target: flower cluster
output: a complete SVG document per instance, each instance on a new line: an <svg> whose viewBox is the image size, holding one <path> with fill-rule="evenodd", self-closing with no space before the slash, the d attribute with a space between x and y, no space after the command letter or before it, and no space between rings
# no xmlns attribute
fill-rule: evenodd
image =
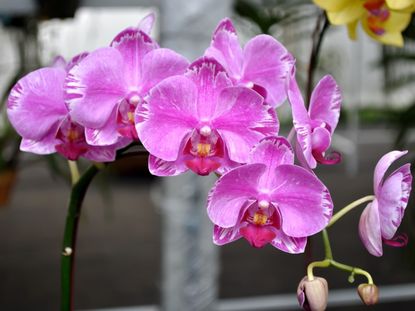
<svg viewBox="0 0 415 311"><path fill-rule="evenodd" d="M108 162L116 160L116 151L133 143L141 143L149 153L149 171L156 176L175 176L190 170L199 175L208 175L213 172L220 176L207 197L207 214L214 224L213 241L220 246L244 237L253 247L271 246L289 253L303 253L309 237L332 225L345 212L333 217L333 204L329 190L312 171L320 164L334 164L340 162L340 154L329 151L333 134L338 124L341 104L341 91L334 78L328 75L320 80L311 95L307 109L296 81L295 59L282 44L269 35L256 36L241 47L235 28L229 19L222 20L213 33L211 44L202 56L191 63L174 51L161 47L149 36L155 17L150 14L135 27L128 28L119 33L108 46L75 56L67 63L60 57L49 67L38 69L19 80L10 93L7 109L10 122L22 137L21 150L41 154L59 153L71 161L83 157L96 162ZM393 151L382 158L375 169L374 194L361 217L359 228L361 239L370 254L382 256L382 242L396 247L407 243L404 235L395 236L408 202L412 178L408 164L399 168L388 177L384 177L389 166L406 152ZM316 1L327 9L329 18L333 23L346 23L353 28L359 19L373 36L390 39L402 30L403 21L397 26L393 22L397 13L387 6L390 2L397 6L399 1ZM299 288L300 305L311 310L324 310L328 290L327 281L313 280L312 267L334 266L347 271L348 266L339 264L330 256L323 261L314 263ZM287 139L279 135L279 123L275 108L283 104L287 98L291 108L294 127ZM367 294L374 285L369 274L368 287L360 290L366 302L376 301ZM414 4L403 0L399 10L412 10ZM350 268L353 273L369 273L355 268ZM392 28L398 30L389 35Z"/></svg>
<svg viewBox="0 0 415 311"><path fill-rule="evenodd" d="M364 31L372 38L384 44L399 46L403 46L403 41L402 32L410 23L412 13L415 9L415 1L411 0L312 0L319 6L327 12L327 16L331 24L336 25L347 25L349 37L355 39L357 35L357 28L359 21Z"/></svg>

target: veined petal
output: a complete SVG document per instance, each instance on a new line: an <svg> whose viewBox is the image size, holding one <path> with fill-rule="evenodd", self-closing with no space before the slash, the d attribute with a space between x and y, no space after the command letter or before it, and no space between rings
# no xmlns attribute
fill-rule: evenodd
<svg viewBox="0 0 415 311"><path fill-rule="evenodd" d="M266 89L266 96L265 101L273 107L278 106L283 103L287 96L285 88L287 79L294 64L294 59L284 46L271 36L267 35L259 35L248 41L244 48L244 62L242 78L244 82L251 82L260 86Z"/></svg>
<svg viewBox="0 0 415 311"><path fill-rule="evenodd" d="M294 238L287 235L283 232L280 230L277 234L275 238L271 241L271 244L275 247L285 252L293 254L303 253L305 249L307 242L307 238L305 237Z"/></svg>
<svg viewBox="0 0 415 311"><path fill-rule="evenodd" d="M318 6L327 11L339 11L343 9L346 6L350 4L351 0L313 0L314 3Z"/></svg>
<svg viewBox="0 0 415 311"><path fill-rule="evenodd" d="M142 60L142 81L139 83L140 87L141 93L145 93L158 83L166 78L171 76L184 74L189 64L189 63L184 57L169 49L161 48L147 53Z"/></svg>
<svg viewBox="0 0 415 311"><path fill-rule="evenodd" d="M73 57L67 64L65 68L66 71L68 72L76 65L80 63L83 59L89 55L89 52L82 52Z"/></svg>
<svg viewBox="0 0 415 311"><path fill-rule="evenodd" d="M117 149L115 145L111 145L113 146L91 146L89 147L87 152L81 156L92 161L99 162L111 162L115 160L116 156L116 149Z"/></svg>
<svg viewBox="0 0 415 311"><path fill-rule="evenodd" d="M149 156L148 163L149 170L152 175L159 176L176 176L181 174L187 171L188 169L184 163L184 161L166 161L156 157L150 154Z"/></svg>
<svg viewBox="0 0 415 311"><path fill-rule="evenodd" d="M270 189L274 183L275 174L275 170L279 165L286 164L294 164L294 154L290 144L285 138L281 137L266 137L259 142L252 150L250 156L249 163L262 163L266 165L267 169L264 173L262 177L260 182L261 188Z"/></svg>
<svg viewBox="0 0 415 311"><path fill-rule="evenodd" d="M239 218L249 202L256 199L258 193L257 186L260 179L266 168L264 164L249 164L233 169L222 176L215 184L209 194L207 202L207 212L209 217L213 223L223 228L229 228L235 226L237 223Z"/></svg>
<svg viewBox="0 0 415 311"><path fill-rule="evenodd" d="M379 257L383 255L382 241L380 225L380 220L377 201L376 198L373 202L369 203L361 215L359 223L359 234L362 242L370 254L374 255Z"/></svg>
<svg viewBox="0 0 415 311"><path fill-rule="evenodd" d="M222 90L226 87L232 86L232 83L223 67L215 59L204 57L197 60L190 65L188 70L185 75L194 82L198 90L197 97L197 111L199 120L210 120L215 113L217 108L219 96Z"/></svg>
<svg viewBox="0 0 415 311"><path fill-rule="evenodd" d="M377 198L378 202L378 207L380 218L381 229L382 237L388 240L393 238L403 218L405 209L408 203L411 189L412 177L410 169L410 164L406 164L396 170L386 179L381 187Z"/></svg>
<svg viewBox="0 0 415 311"><path fill-rule="evenodd" d="M367 12L363 6L364 2L360 0L350 0L348 5L337 11L328 11L327 14L329 20L331 24L337 25L341 25L348 24L357 20L363 16Z"/></svg>
<svg viewBox="0 0 415 311"><path fill-rule="evenodd" d="M124 76L129 86L139 88L142 80L143 73L142 66L142 61L145 55L158 47L157 43L150 38L149 35L137 28L127 28L118 34L111 43L111 46L119 51L125 64L124 71Z"/></svg>
<svg viewBox="0 0 415 311"><path fill-rule="evenodd" d="M151 12L142 19L140 21L138 24L138 29L149 35L150 35L156 19L155 14L152 12Z"/></svg>
<svg viewBox="0 0 415 311"><path fill-rule="evenodd" d="M212 125L220 134L227 148L230 159L240 163L246 163L248 160L249 152L254 145L258 143L260 139L264 137L264 133L260 133L257 129L262 128L270 130L270 135L277 133L277 125L272 115L268 110L268 106L262 104L263 98L255 92L247 88L241 87L230 87L223 90L220 95L215 117L212 121Z"/></svg>
<svg viewBox="0 0 415 311"><path fill-rule="evenodd" d="M277 205L281 214L282 222L282 231L289 236L294 237L306 237L321 231L328 223L332 215L333 209L333 205L329 191L321 181L313 174L298 166L292 165L280 165L275 170L275 183L270 196L273 203Z"/></svg>
<svg viewBox="0 0 415 311"><path fill-rule="evenodd" d="M115 48L101 48L91 53L80 63L72 68L69 72L66 81L66 98L70 108L72 119L83 126L90 128L99 128L104 126L117 104L127 93L127 87L124 77L124 72L125 66L120 53Z"/></svg>
<svg viewBox="0 0 415 311"><path fill-rule="evenodd" d="M117 107L114 107L114 109L104 126L98 129L85 128L85 137L88 144L95 146L106 146L115 144L119 140L120 136L117 131Z"/></svg>
<svg viewBox="0 0 415 311"><path fill-rule="evenodd" d="M391 164L404 155L407 154L407 151L391 151L383 156L378 162L375 168L374 173L374 192L377 197L380 193L381 184L384 178L384 176Z"/></svg>
<svg viewBox="0 0 415 311"><path fill-rule="evenodd" d="M241 235L239 232L239 228L237 227L223 228L216 225L214 226L213 235L213 242L217 245L224 245L239 239L240 237L241 239Z"/></svg>
<svg viewBox="0 0 415 311"><path fill-rule="evenodd" d="M173 76L162 81L150 91L148 98L143 104L137 107L135 118L138 136L145 147L151 154L166 161L175 161L178 157L180 147L184 140L198 124L196 109L197 92L196 85L189 79L183 76Z"/></svg>
<svg viewBox="0 0 415 311"><path fill-rule="evenodd" d="M27 139L39 141L58 123L69 113L64 102L64 94L63 87L66 74L65 70L61 68L43 68L32 72L20 79L12 89L8 98L7 111L9 120L18 133L23 137Z"/></svg>
<svg viewBox="0 0 415 311"><path fill-rule="evenodd" d="M231 77L237 79L241 77L242 65L243 60L242 49L239 43L235 28L234 27L231 20L225 17L218 25L213 35L211 44L209 48L205 51L205 56L214 58L225 67Z"/></svg>
<svg viewBox="0 0 415 311"><path fill-rule="evenodd" d="M339 118L340 114L341 102L341 94L340 89L333 77L329 75L326 75L319 81L317 85L314 89L311 96L310 103L309 111L309 115L312 120L319 120L329 125L329 130L332 135L337 125Z"/></svg>

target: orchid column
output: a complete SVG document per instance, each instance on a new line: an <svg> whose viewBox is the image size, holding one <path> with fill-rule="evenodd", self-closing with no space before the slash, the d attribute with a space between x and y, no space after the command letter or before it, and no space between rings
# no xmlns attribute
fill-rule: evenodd
<svg viewBox="0 0 415 311"><path fill-rule="evenodd" d="M162 239L163 250L162 267L162 310L177 311L213 310L218 290L217 280L218 270L218 249L211 241L212 224L206 216L205 203L206 196L215 179L214 175L202 177L192 173L161 179L161 188L163 200L158 202L161 207L163 228ZM230 2L217 0L190 1L176 0L164 0L161 5L161 31L162 45L173 49L183 54L192 60L201 55L209 42L211 34L205 30L214 28L218 20L225 16L230 14ZM180 8L180 14L177 14L177 8ZM203 14L208 10L209 14Z"/></svg>

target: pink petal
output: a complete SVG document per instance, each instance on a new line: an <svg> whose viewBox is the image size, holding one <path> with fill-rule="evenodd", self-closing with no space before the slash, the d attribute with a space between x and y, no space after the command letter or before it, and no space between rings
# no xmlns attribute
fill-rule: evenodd
<svg viewBox="0 0 415 311"><path fill-rule="evenodd" d="M319 120L325 123L329 126L330 133L333 133L337 125L339 118L340 114L341 102L341 92L339 87L333 77L329 75L326 75L320 80L315 88L312 93L310 102L309 113L311 120Z"/></svg>
<svg viewBox="0 0 415 311"><path fill-rule="evenodd" d="M117 131L118 127L117 122L117 107L115 107L104 126L98 129L89 128L85 128L85 137L88 144L95 146L107 146L115 144L119 140L120 136Z"/></svg>
<svg viewBox="0 0 415 311"><path fill-rule="evenodd" d="M149 169L150 173L156 176L176 176L181 174L187 171L188 169L186 165L185 165L183 161L165 161L150 154L149 157L148 161Z"/></svg>
<svg viewBox="0 0 415 311"><path fill-rule="evenodd" d="M271 244L275 247L285 252L293 254L303 253L305 249L307 242L307 238L305 237L299 237L297 238L291 237L287 235L283 232L279 230L276 236L272 241Z"/></svg>
<svg viewBox="0 0 415 311"><path fill-rule="evenodd" d="M280 165L275 170L274 187L270 195L272 201L278 208L281 214L282 222L282 231L289 236L294 237L306 237L314 234L322 230L328 223L332 215L333 209L333 205L329 191L321 181L316 176L305 169L294 165Z"/></svg>
<svg viewBox="0 0 415 311"><path fill-rule="evenodd" d="M55 124L50 130L50 131L39 140L34 140L23 138L20 145L20 150L25 152L29 152L42 155L51 154L56 152L55 146L61 142L57 138L56 140L56 135L58 130L59 124Z"/></svg>
<svg viewBox="0 0 415 311"><path fill-rule="evenodd" d="M71 116L73 120L88 128L99 128L104 126L117 104L127 93L127 87L124 77L124 62L120 54L116 49L110 48L101 48L89 54L82 62L75 66L69 71L66 83L66 96L71 112Z"/></svg>
<svg viewBox="0 0 415 311"><path fill-rule="evenodd" d="M150 35L156 19L155 14L152 12L145 16L138 24L138 29L149 35Z"/></svg>
<svg viewBox="0 0 415 311"><path fill-rule="evenodd" d="M286 164L294 164L294 154L292 149L289 143L285 138L281 137L266 137L259 142L251 151L249 163L261 163L266 165L267 169L261 179L260 183L262 187L269 188L274 184L275 170L279 165Z"/></svg>
<svg viewBox="0 0 415 311"><path fill-rule="evenodd" d="M235 226L241 214L250 202L250 201L255 200L258 194L257 185L261 176L264 172L266 168L263 164L250 164L236 168L223 175L215 184L209 194L207 204L207 211L209 216L213 223L223 228L229 228Z"/></svg>
<svg viewBox="0 0 415 311"><path fill-rule="evenodd" d="M252 147L258 143L260 139L267 135L276 135L278 130L278 124L275 119L273 114L269 112L269 106L262 104L263 99L255 92L247 88L241 87L230 87L223 90L219 98L218 108L212 121L213 127L218 130L226 146L230 159L235 162L244 163L248 162L249 153ZM266 129L268 133L260 132L258 129Z"/></svg>
<svg viewBox="0 0 415 311"><path fill-rule="evenodd" d="M292 108L293 122L297 135L297 140L306 162L311 169L315 168L317 164L312 154L311 127L311 121L307 113L302 96L295 79L295 69L294 66L291 75L288 81L287 95Z"/></svg>
<svg viewBox="0 0 415 311"><path fill-rule="evenodd" d="M19 134L23 137L27 139L39 141L58 123L69 113L64 103L64 95L63 88L66 72L60 68L43 68L32 72L20 79L12 89L8 98L7 111L10 122Z"/></svg>
<svg viewBox="0 0 415 311"><path fill-rule="evenodd" d="M410 164L406 164L395 171L385 180L379 191L377 199L380 218L381 230L383 238L389 240L393 238L402 220L406 206L407 206L410 194L412 181L412 177L410 169Z"/></svg>
<svg viewBox="0 0 415 311"><path fill-rule="evenodd" d="M139 87L142 80L143 73L142 66L142 61L145 55L158 47L157 43L150 38L146 33L136 28L127 28L116 36L111 43L111 46L119 51L125 64L123 71L124 76L127 82L130 87Z"/></svg>
<svg viewBox="0 0 415 311"><path fill-rule="evenodd" d="M111 145L113 146L91 146L89 147L87 152L84 154L82 156L92 161L99 162L111 162L115 160L116 156L116 149L117 149L115 145Z"/></svg>
<svg viewBox="0 0 415 311"><path fill-rule="evenodd" d="M270 104L273 107L281 105L286 98L286 81L294 64L294 60L290 53L286 50L284 46L271 36L267 35L259 35L250 40L245 46L244 51L244 63L242 76L244 81L256 84L265 88L267 92L266 102Z"/></svg>
<svg viewBox="0 0 415 311"><path fill-rule="evenodd" d="M197 92L195 84L190 80L183 76L174 76L164 80L152 89L150 93L147 101L137 108L136 113L136 129L142 143L149 152L155 156L167 161L173 161L178 158L180 147L184 140L198 124L198 120L195 118L196 112L196 100Z"/></svg>
<svg viewBox="0 0 415 311"><path fill-rule="evenodd" d="M205 56L211 57L215 59L225 67L225 68L232 78L234 78L238 80L241 76L243 57L242 49L238 41L238 38L234 27L230 19L224 18L219 24L214 32L212 40L211 45L205 52Z"/></svg>
<svg viewBox="0 0 415 311"><path fill-rule="evenodd" d="M166 78L175 75L183 75L189 64L189 63L184 57L169 49L160 48L155 50L151 51L145 55L142 61L142 76L140 86L141 93L144 93L161 81Z"/></svg>
<svg viewBox="0 0 415 311"><path fill-rule="evenodd" d="M202 57L191 64L185 75L194 82L198 91L197 96L197 109L199 120L209 120L214 114L217 108L220 109L220 103L218 106L218 101L219 95L224 88L232 85L231 81L228 77L224 69L216 60L204 57Z"/></svg>
<svg viewBox="0 0 415 311"><path fill-rule="evenodd" d="M376 199L373 202L369 203L361 215L359 223L359 233L361 240L368 251L372 255L380 257L383 253L381 232L380 225L380 220L378 208L378 203Z"/></svg>
<svg viewBox="0 0 415 311"><path fill-rule="evenodd" d="M241 238L241 234L239 232L239 227L223 228L216 225L214 226L213 235L213 242L217 245L223 245L232 242Z"/></svg>
<svg viewBox="0 0 415 311"><path fill-rule="evenodd" d="M375 168L374 175L374 191L376 196L379 194L380 188L385 174L388 169L392 163L404 155L407 154L407 151L391 151L383 156L378 162Z"/></svg>

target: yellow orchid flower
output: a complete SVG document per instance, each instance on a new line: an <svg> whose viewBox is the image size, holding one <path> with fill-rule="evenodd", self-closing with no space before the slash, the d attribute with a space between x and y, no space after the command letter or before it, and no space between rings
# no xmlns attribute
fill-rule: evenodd
<svg viewBox="0 0 415 311"><path fill-rule="evenodd" d="M415 5L415 0L324 0L314 0L314 3L324 9L331 24L336 25L347 25L350 39L356 39L356 31L359 21L367 34L372 38L384 44L399 46L403 46L403 38L401 32L407 27L410 22L412 9ZM396 8L403 8L401 9L392 9L389 5L389 1Z"/></svg>

